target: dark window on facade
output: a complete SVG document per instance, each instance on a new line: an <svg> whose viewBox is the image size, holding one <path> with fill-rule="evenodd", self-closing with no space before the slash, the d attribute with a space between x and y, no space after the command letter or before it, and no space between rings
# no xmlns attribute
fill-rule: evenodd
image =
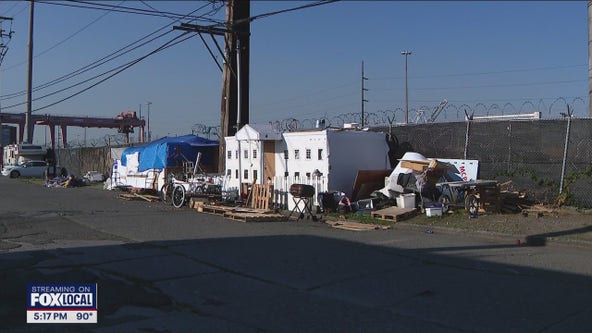
<svg viewBox="0 0 592 333"><path fill-rule="evenodd" d="M324 149L318 149L318 160L322 160L323 150Z"/></svg>
<svg viewBox="0 0 592 333"><path fill-rule="evenodd" d="M309 160L311 159L311 149L306 149L306 159Z"/></svg>

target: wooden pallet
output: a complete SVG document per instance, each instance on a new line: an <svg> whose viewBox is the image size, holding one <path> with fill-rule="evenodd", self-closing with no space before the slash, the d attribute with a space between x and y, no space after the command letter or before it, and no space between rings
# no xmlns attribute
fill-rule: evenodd
<svg viewBox="0 0 592 333"><path fill-rule="evenodd" d="M199 212L204 213L223 216L231 209L228 207L220 206L208 205L199 205L194 208Z"/></svg>
<svg viewBox="0 0 592 333"><path fill-rule="evenodd" d="M284 221L288 219L283 215L270 210L246 208L230 207L225 206L213 205L200 201L195 201L193 204L195 209L199 212L221 216L230 219L243 222L269 222Z"/></svg>
<svg viewBox="0 0 592 333"><path fill-rule="evenodd" d="M413 217L417 214L417 208L404 208L398 207L392 206L394 207L390 207L372 212L371 215L374 218L388 221L397 222Z"/></svg>
<svg viewBox="0 0 592 333"><path fill-rule="evenodd" d="M273 185L269 184L253 184L251 191L251 202L250 207L256 209L261 209L268 210L271 205L273 193Z"/></svg>
<svg viewBox="0 0 592 333"><path fill-rule="evenodd" d="M275 213L268 213L262 214L260 213L238 212L231 211L224 214L224 217L229 218L236 221L245 222L275 222L286 221L287 217L281 214Z"/></svg>

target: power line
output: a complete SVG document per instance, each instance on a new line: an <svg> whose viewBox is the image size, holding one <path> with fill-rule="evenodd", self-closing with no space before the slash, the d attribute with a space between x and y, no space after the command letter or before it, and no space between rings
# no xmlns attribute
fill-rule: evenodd
<svg viewBox="0 0 592 333"><path fill-rule="evenodd" d="M149 57L168 48L183 42L195 36L190 35L185 38L181 40L175 41L186 35L185 33L174 38L153 51L139 58L124 65L117 67L117 71L101 80L75 93L60 100L36 109L32 112L36 112L53 106L70 99L83 93L97 86L102 83L126 70L145 59ZM114 70L99 75L102 76ZM48 95L35 99L36 100L48 96ZM94 77L97 78L98 76Z"/></svg>
<svg viewBox="0 0 592 333"><path fill-rule="evenodd" d="M24 10L28 8L28 6L26 2L21 8L21 9L16 12L15 14L11 15L13 18L17 16L23 12ZM15 7L18 3L17 3L11 7L11 9L6 11L6 14Z"/></svg>
<svg viewBox="0 0 592 333"><path fill-rule="evenodd" d="M41 52L40 52L33 57L34 59L43 55L63 44L77 35L88 28L92 25L100 20L107 15L111 13L110 11L104 13L81 28L61 41L48 48ZM25 60L21 62L6 68L5 71L19 67L27 63L27 61ZM125 0L120 2L121 5Z"/></svg>
<svg viewBox="0 0 592 333"><path fill-rule="evenodd" d="M16 2L8 9L7 9L5 13L7 14L19 4L20 3Z"/></svg>
<svg viewBox="0 0 592 333"><path fill-rule="evenodd" d="M212 2L213 7L212 10L201 15L199 16L201 17L214 15L218 13L220 9L224 7L223 2L222 0L220 3L221 5L216 7L214 2ZM163 17L166 17L172 20L176 20L175 18L167 15L166 13L159 10L142 0L140 0L141 3L152 10L156 12L161 13ZM197 9L196 11L200 10L204 8L210 4L207 3Z"/></svg>
<svg viewBox="0 0 592 333"><path fill-rule="evenodd" d="M323 0L310 4L300 6L282 10L267 13L253 16L243 20L236 20L235 25L243 22L246 20L251 21L251 22L257 19L264 18L280 14L298 10L306 9L318 6L324 5L341 1L342 0Z"/></svg>
<svg viewBox="0 0 592 333"><path fill-rule="evenodd" d="M172 31L167 31L151 39L133 47L130 47L145 39L155 33L163 29L162 28L137 41L122 48L88 65L82 67L72 72L52 80L39 85L34 88L33 91L38 91L49 87L75 77L101 66L107 63L133 51L154 41L168 34L172 33ZM22 90L18 92L5 95L0 97L1 100L8 100L25 95L27 90Z"/></svg>
<svg viewBox="0 0 592 333"><path fill-rule="evenodd" d="M187 15L179 14L177 13L149 10L138 8L119 6L102 3L96 3L81 1L69 0L65 2L53 2L37 0L37 2L45 4L62 6L67 7L101 10L109 10L115 12L142 15L146 16L165 17L180 19L184 19L188 18L194 20L203 21L219 25L223 25L223 21L206 18L202 16L193 16L187 17Z"/></svg>
<svg viewBox="0 0 592 333"><path fill-rule="evenodd" d="M99 67L108 62L116 59L151 42L173 31L168 31L143 43L141 42L167 28L171 25L181 20L181 18L170 24L167 24L147 35L103 57L70 73L64 75L58 78L34 87L33 91L37 91L59 83L77 76L96 68ZM18 92L0 96L0 100L6 100L25 95L27 90L22 90ZM189 16L205 7L203 6L185 15ZM142 44L132 47L138 43Z"/></svg>

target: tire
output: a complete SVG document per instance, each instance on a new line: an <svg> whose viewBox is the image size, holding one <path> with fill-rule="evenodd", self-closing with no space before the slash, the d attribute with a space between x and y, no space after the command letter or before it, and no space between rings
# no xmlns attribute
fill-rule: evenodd
<svg viewBox="0 0 592 333"><path fill-rule="evenodd" d="M474 218L478 216L479 206L479 198L474 194L468 194L465 200L465 208L469 215L469 217Z"/></svg>
<svg viewBox="0 0 592 333"><path fill-rule="evenodd" d="M182 185L179 185L175 186L172 192L172 203L175 208L179 208L183 206L185 202L185 189Z"/></svg>
<svg viewBox="0 0 592 333"><path fill-rule="evenodd" d="M442 213L444 214L448 213L449 209L450 209L451 201L450 197L447 195L441 195L438 200L439 204L440 202L442 206Z"/></svg>
<svg viewBox="0 0 592 333"><path fill-rule="evenodd" d="M16 178L20 177L20 173L18 171L14 170L10 172L10 178Z"/></svg>
<svg viewBox="0 0 592 333"><path fill-rule="evenodd" d="M163 203L170 203L172 198L173 187L172 184L165 184L161 187L160 194L160 198Z"/></svg>

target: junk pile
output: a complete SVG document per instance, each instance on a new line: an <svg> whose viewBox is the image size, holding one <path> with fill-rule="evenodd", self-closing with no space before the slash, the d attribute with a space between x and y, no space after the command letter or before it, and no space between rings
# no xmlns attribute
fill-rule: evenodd
<svg viewBox="0 0 592 333"><path fill-rule="evenodd" d="M471 217L476 217L481 209L499 212L501 207L501 199L498 182L494 180L484 180L478 179L478 171L479 161L475 160L447 159L429 159L417 152L407 152L401 158L395 168L385 181L385 187L371 193L377 202L371 201L374 206L387 206L389 202L395 201L396 209L392 208L371 213L373 217L394 221L411 216L417 207L429 217L441 215L453 207L464 208Z"/></svg>
<svg viewBox="0 0 592 333"><path fill-rule="evenodd" d="M287 217L278 213L273 208L272 198L273 194L273 185L269 184L252 184L244 207L229 206L225 204L224 195L215 200L208 198L194 196L187 200L189 207L194 209L198 212L203 213L221 216L228 219L243 222L256 222L285 221Z"/></svg>
<svg viewBox="0 0 592 333"><path fill-rule="evenodd" d="M77 178L71 175L67 176L68 177L61 176L46 180L45 185L45 187L52 188L65 188L78 187L87 185L87 182L82 179Z"/></svg>

